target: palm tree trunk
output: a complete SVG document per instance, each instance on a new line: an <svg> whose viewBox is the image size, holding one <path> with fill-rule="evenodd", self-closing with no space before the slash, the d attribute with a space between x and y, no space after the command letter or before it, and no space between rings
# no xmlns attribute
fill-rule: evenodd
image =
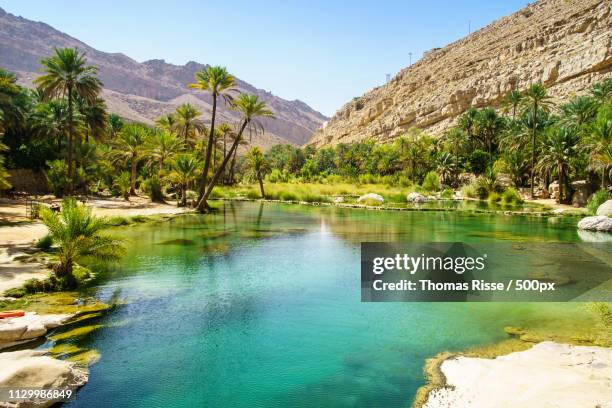
<svg viewBox="0 0 612 408"><path fill-rule="evenodd" d="M235 165L236 159L237 149L235 150L233 154L232 159L230 170L230 175L229 180L230 184L233 184L234 183L234 179L235 173L234 174L235 169ZM228 155L232 155L231 151Z"/></svg>
<svg viewBox="0 0 612 408"><path fill-rule="evenodd" d="M537 102L534 102L533 111L532 137L532 155L530 185L531 194L531 198L534 199L534 183L535 161L535 145L536 137L537 115Z"/></svg>
<svg viewBox="0 0 612 408"><path fill-rule="evenodd" d="M241 139L244 130L248 124L248 120L244 119L239 132L230 149L230 151L214 174L212 179L208 185L203 196L199 201L197 207L199 211L204 211L209 208L207 200L211 193L220 175L228 164L230 156L236 151Z"/></svg>
<svg viewBox="0 0 612 408"><path fill-rule="evenodd" d="M72 87L70 84L68 87L68 179L69 177L68 193L72 194L74 186L73 173L73 154L72 150L73 138L73 114L72 91Z"/></svg>
<svg viewBox="0 0 612 408"><path fill-rule="evenodd" d="M131 180L130 193L131 197L136 195L135 190L136 174L137 170L137 166L136 155L132 155L131 166Z"/></svg>
<svg viewBox="0 0 612 408"><path fill-rule="evenodd" d="M226 140L227 132L224 132L223 137L223 157L224 159L227 153L226 148ZM222 178L223 184L226 184L227 180L226 174L225 170L224 170Z"/></svg>
<svg viewBox="0 0 612 408"><path fill-rule="evenodd" d="M563 195L563 181L564 183L563 176L563 170L561 165L558 165L558 176L559 192L558 203L560 203L560 204L564 202Z"/></svg>
<svg viewBox="0 0 612 408"><path fill-rule="evenodd" d="M259 182L260 190L262 198L265 198L264 186L263 185L263 180L261 176L261 175L258 174L258 178L257 176Z"/></svg>
<svg viewBox="0 0 612 408"><path fill-rule="evenodd" d="M187 202L186 191L186 183L181 183L181 206L184 207L185 207Z"/></svg>
<svg viewBox="0 0 612 408"><path fill-rule="evenodd" d="M201 179L199 197L199 201L202 202L202 198L205 193L205 189L207 185L208 173L210 166L214 135L216 113L217 99L217 95L214 91L212 95L213 101L211 120L211 125L207 145L207 149L206 153L204 166ZM205 205L206 203L205 199L204 201ZM197 206L200 208L200 205Z"/></svg>

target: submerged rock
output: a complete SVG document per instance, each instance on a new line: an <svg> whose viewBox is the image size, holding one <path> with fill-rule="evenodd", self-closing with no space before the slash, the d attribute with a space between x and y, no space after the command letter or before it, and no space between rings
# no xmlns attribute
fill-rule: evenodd
<svg viewBox="0 0 612 408"><path fill-rule="evenodd" d="M25 316L19 317L0 319L0 349L5 348L41 337L45 335L47 331L56 328L65 322L73 316L69 314L54 314L40 315L35 312L27 312Z"/></svg>
<svg viewBox="0 0 612 408"><path fill-rule="evenodd" d="M423 203L427 201L427 198L421 194L414 192L412 192L407 195L407 201L413 203Z"/></svg>
<svg viewBox="0 0 612 408"><path fill-rule="evenodd" d="M607 200L607 201L600 205L597 210L596 215L601 216L608 216L608 217L612 216L612 200Z"/></svg>
<svg viewBox="0 0 612 408"><path fill-rule="evenodd" d="M22 350L18 351L0 353L0 388L33 388L56 389L70 389L74 392L78 388L84 385L88 379L88 374L86 370L79 368L73 363L55 359L46 355L46 350ZM11 402L10 407L48 407L53 405L57 402L53 400L36 400L30 399L17 402Z"/></svg>
<svg viewBox="0 0 612 408"><path fill-rule="evenodd" d="M612 218L607 216L600 215L594 216L586 217L579 221L578 228L582 230L587 230L607 232L612 232Z"/></svg>
<svg viewBox="0 0 612 408"><path fill-rule="evenodd" d="M367 203L368 201L373 202L380 204L384 204L384 198L380 195L373 193L370 193L363 195L358 198L357 202L361 203L363 202Z"/></svg>

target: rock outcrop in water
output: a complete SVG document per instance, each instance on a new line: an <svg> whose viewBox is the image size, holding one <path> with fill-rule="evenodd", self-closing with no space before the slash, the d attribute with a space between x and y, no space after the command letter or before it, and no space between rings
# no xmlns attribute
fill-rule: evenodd
<svg viewBox="0 0 612 408"><path fill-rule="evenodd" d="M370 138L383 142L396 138L412 127L418 127L436 136L455 123L457 117L471 107L498 106L507 93L514 89L523 89L533 82L544 82L555 99L564 98L583 91L599 80L612 76L612 21L611 2L598 0L541 0L476 32L445 47L427 52L420 61L404 69L387 84L374 89L344 105L329 122L317 131L309 144L321 146L352 142Z"/></svg>

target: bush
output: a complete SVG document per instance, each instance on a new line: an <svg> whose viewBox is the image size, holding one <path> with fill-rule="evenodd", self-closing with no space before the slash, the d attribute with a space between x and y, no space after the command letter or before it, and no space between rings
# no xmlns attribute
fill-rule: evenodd
<svg viewBox="0 0 612 408"><path fill-rule="evenodd" d="M598 207L606 201L612 198L612 194L603 189L600 189L591 196L588 201L586 206L589 214L593 215L597 212Z"/></svg>
<svg viewBox="0 0 612 408"><path fill-rule="evenodd" d="M448 188L441 193L441 197L445 199L451 199L453 196L453 190Z"/></svg>
<svg viewBox="0 0 612 408"><path fill-rule="evenodd" d="M364 174L359 175L358 180L359 184L377 184L379 180L379 177L375 175L368 173Z"/></svg>
<svg viewBox="0 0 612 408"><path fill-rule="evenodd" d="M53 241L52 237L48 234L47 234L36 242L35 246L39 249L46 251L50 249L53 243Z"/></svg>
<svg viewBox="0 0 612 408"><path fill-rule="evenodd" d="M48 183L49 187L56 197L62 197L66 191L69 183L68 170L68 166L66 162L62 160L54 160L47 163L49 169L47 172Z"/></svg>
<svg viewBox="0 0 612 408"><path fill-rule="evenodd" d="M143 182L142 187L144 191L149 197L153 202L161 202L161 203L165 202L162 185L161 179L157 176L153 176Z"/></svg>
<svg viewBox="0 0 612 408"><path fill-rule="evenodd" d="M478 198L477 185L478 184L474 181L461 187L461 192L464 197L473 198Z"/></svg>
<svg viewBox="0 0 612 408"><path fill-rule="evenodd" d="M492 204L495 203L499 203L502 199L502 198L499 193L495 192L491 192L488 196L488 202Z"/></svg>
<svg viewBox="0 0 612 408"><path fill-rule="evenodd" d="M279 194L279 199L285 201L299 201L299 199L297 195L295 193L291 192L284 191Z"/></svg>
<svg viewBox="0 0 612 408"><path fill-rule="evenodd" d="M246 193L246 197L250 199L257 199L261 198L260 195L261 195L259 191L254 189L249 189Z"/></svg>
<svg viewBox="0 0 612 408"><path fill-rule="evenodd" d="M511 188L508 188L502 193L501 200L503 204L519 204L523 203L523 200L519 193L516 189L509 187Z"/></svg>
<svg viewBox="0 0 612 408"><path fill-rule="evenodd" d="M427 173L422 184L423 189L426 191L430 192L439 191L441 187L439 178L436 172L432 171L428 172L430 173Z"/></svg>
<svg viewBox="0 0 612 408"><path fill-rule="evenodd" d="M490 158L488 153L484 151L478 149L473 151L469 158L469 162L471 170L476 174L482 174L486 171Z"/></svg>

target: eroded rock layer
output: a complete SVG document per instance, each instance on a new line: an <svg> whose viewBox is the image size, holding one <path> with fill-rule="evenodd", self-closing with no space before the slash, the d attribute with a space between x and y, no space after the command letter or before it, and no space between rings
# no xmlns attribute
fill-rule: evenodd
<svg viewBox="0 0 612 408"><path fill-rule="evenodd" d="M498 106L506 94L513 89L523 89L533 82L544 82L553 98L562 99L585 90L595 82L612 75L612 2L608 0L541 0L443 48L431 50L418 62L404 69L387 84L374 89L344 105L329 122L316 132L310 144L320 146L351 142L371 138L381 142L389 141L403 134L411 127L417 127L437 136L454 124L457 118L470 107Z"/></svg>

